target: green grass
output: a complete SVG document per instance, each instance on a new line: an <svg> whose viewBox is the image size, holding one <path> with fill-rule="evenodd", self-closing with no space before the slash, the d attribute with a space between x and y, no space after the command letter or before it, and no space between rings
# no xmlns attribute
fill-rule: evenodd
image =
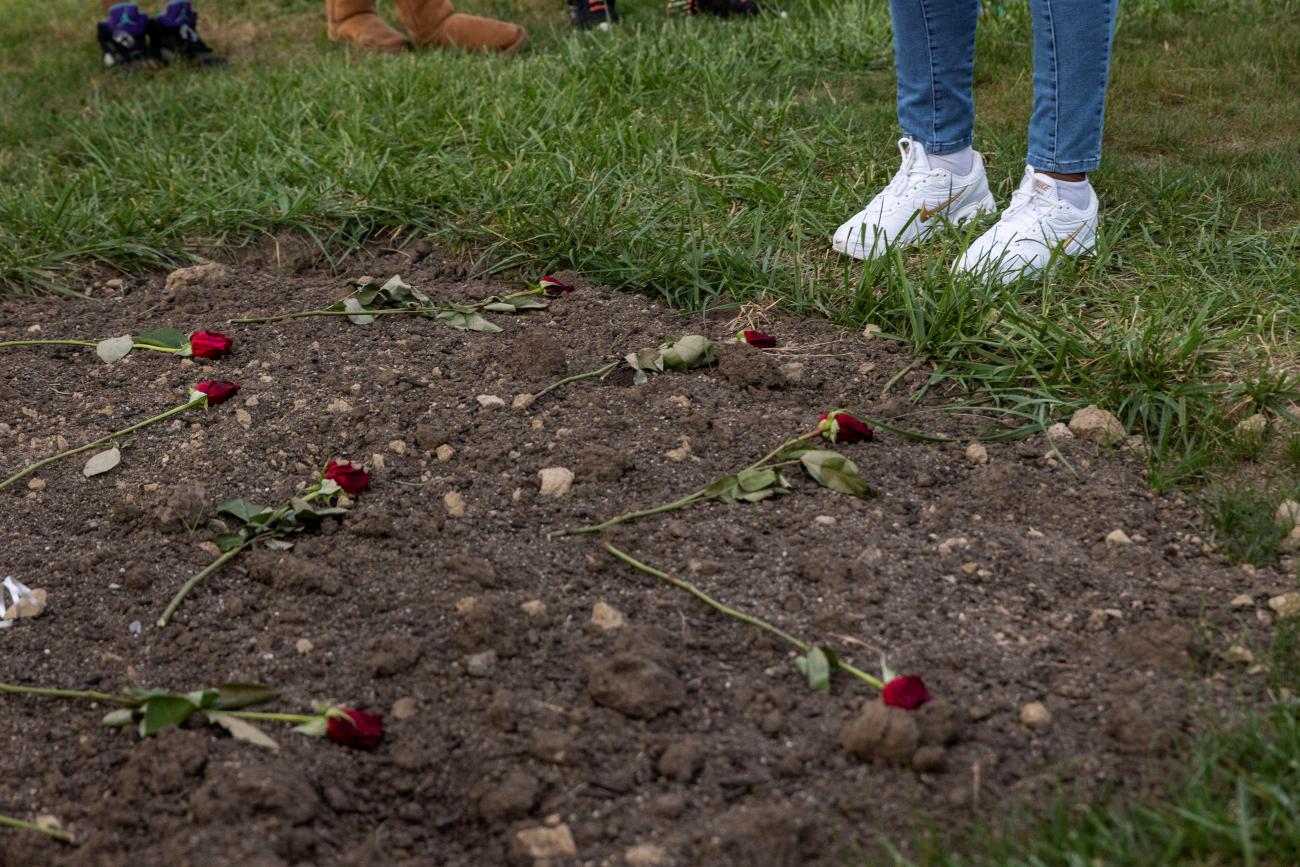
<svg viewBox="0 0 1300 867"><path fill-rule="evenodd" d="M1062 798L1047 816L1021 817L979 829L954 847L951 834L933 833L918 841L911 856L890 845L878 856L864 858L865 863L905 867L1126 867L1253 865L1280 867L1300 863L1300 702L1293 693L1300 682L1300 626L1292 624L1279 627L1267 656L1271 666L1268 683L1279 700L1262 712L1200 738L1179 761L1174 772L1176 781L1162 801L1147 805L1072 805Z"/></svg>
<svg viewBox="0 0 1300 867"><path fill-rule="evenodd" d="M220 4L208 31L236 60L226 72L119 77L99 70L84 2L22 5L0 20L0 38L11 47L0 72L11 99L0 105L0 285L12 293L76 287L71 268L91 260L138 270L288 232L303 233L336 258L384 231L430 236L472 252L490 269L571 267L611 287L652 293L685 310L771 296L794 310L853 325L875 322L936 366L934 385L1024 417L1050 420L1090 401L1106 405L1156 445L1156 486L1196 476L1225 433L1233 391L1294 365L1300 286L1300 105L1290 92L1300 73L1300 27L1295 0L1127 4L1117 43L1105 166L1096 178L1106 210L1100 255L1038 285L996 289L953 280L945 271L963 239L955 236L926 255L863 266L830 253L825 238L887 179L896 165L889 17L883 2L788 2L789 19L730 23L671 19L654 0L626 1L627 25L610 34L570 34L560 7L466 2L464 7L517 17L533 27L533 43L521 57L487 58L446 53L358 58L324 40L318 2L250 0ZM1028 10L1014 1L980 27L978 139L1004 201L1022 170L1030 51Z"/></svg>
<svg viewBox="0 0 1300 867"><path fill-rule="evenodd" d="M1089 402L1108 407L1152 444L1151 481L1156 488L1226 476L1205 494L1212 537L1235 559L1267 563L1278 551L1270 511L1284 492L1300 490L1300 434L1284 415L1300 395L1300 135L1300 3L1295 0L1125 0L1117 39L1103 169L1093 177L1105 208L1098 257L1065 265L1051 281L999 289L949 277L946 268L975 227L919 254L863 265L832 254L825 239L890 177L897 163L889 21L883 0L788 0L789 19L730 23L671 19L657 0L621 0L627 24L611 34L571 34L559 1L465 0L460 7L523 21L534 35L526 52L506 59L435 52L394 58L356 55L325 41L320 0L234 0L200 5L204 32L235 61L222 73L165 72L122 78L99 69L87 0L5 4L0 36L0 292L76 291L78 268L94 262L136 272L289 233L308 236L335 262L379 235L429 236L477 258L485 271L576 268L598 284L653 294L684 310L764 299L857 328L871 322L908 344L934 371L921 393L1034 421L1054 420ZM1295 864L1298 741L1295 702L1281 702L1249 724L1212 735L1197 747L1185 782L1161 807L1067 809L1035 826L922 857L925 864ZM977 68L978 140L1003 203L1021 174L1030 104L1030 24L1024 0L1009 0L981 23ZM1270 657L1277 688L1297 689L1294 632ZM1235 422L1257 410L1275 419L1269 443L1241 443ZM1237 484L1263 461L1272 462L1267 485Z"/></svg>

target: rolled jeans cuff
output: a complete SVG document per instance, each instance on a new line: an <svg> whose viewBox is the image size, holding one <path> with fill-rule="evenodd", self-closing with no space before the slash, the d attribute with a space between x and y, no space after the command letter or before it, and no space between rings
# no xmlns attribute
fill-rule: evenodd
<svg viewBox="0 0 1300 867"><path fill-rule="evenodd" d="M973 133L956 140L946 141L936 141L904 129L903 134L920 143L924 147L926 154L937 155L944 155L958 152L972 146L973 142Z"/></svg>
<svg viewBox="0 0 1300 867"><path fill-rule="evenodd" d="M1079 173L1090 173L1096 171L1100 163L1100 156L1085 160L1079 160L1067 162L1059 162L1032 154L1027 155L1027 162L1029 166L1037 170L1042 171L1072 174Z"/></svg>

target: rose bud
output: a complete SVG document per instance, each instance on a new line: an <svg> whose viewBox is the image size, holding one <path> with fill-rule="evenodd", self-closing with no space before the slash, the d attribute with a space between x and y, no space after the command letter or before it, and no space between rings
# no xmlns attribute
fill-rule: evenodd
<svg viewBox="0 0 1300 867"><path fill-rule="evenodd" d="M353 495L359 493L368 487L371 475L347 461L337 462L330 459L323 474L323 478L336 482L343 491Z"/></svg>
<svg viewBox="0 0 1300 867"><path fill-rule="evenodd" d="M544 294L548 297L556 298L573 291L575 287L565 283L553 276L547 275L542 278L539 282Z"/></svg>
<svg viewBox="0 0 1300 867"><path fill-rule="evenodd" d="M741 340L746 343L757 348L773 348L777 345L777 341L775 337L766 333L754 330L743 330L740 335Z"/></svg>
<svg viewBox="0 0 1300 867"><path fill-rule="evenodd" d="M369 750L376 748L382 740L383 734L382 716L344 707L333 708L328 715L326 733L330 740L345 746Z"/></svg>
<svg viewBox="0 0 1300 867"><path fill-rule="evenodd" d="M884 685L881 695L884 704L906 710L915 710L933 698L921 678L914 675L894 677Z"/></svg>
<svg viewBox="0 0 1300 867"><path fill-rule="evenodd" d="M190 338L191 354L196 357L210 359L220 358L230 351L233 341L227 336L219 333L206 331L197 331Z"/></svg>
<svg viewBox="0 0 1300 867"><path fill-rule="evenodd" d="M194 389L206 395L208 406L215 406L234 396L240 389L239 385L229 381L213 380L199 382Z"/></svg>
<svg viewBox="0 0 1300 867"><path fill-rule="evenodd" d="M834 411L820 416L818 428L826 439L833 443L853 443L873 440L874 435L870 426L847 412L839 411Z"/></svg>

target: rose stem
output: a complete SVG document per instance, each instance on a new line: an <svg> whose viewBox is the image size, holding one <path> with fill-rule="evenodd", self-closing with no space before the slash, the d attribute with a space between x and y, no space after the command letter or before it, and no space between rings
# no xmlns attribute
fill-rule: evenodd
<svg viewBox="0 0 1300 867"><path fill-rule="evenodd" d="M645 563L620 550L610 543L606 543L604 547L613 555L639 570L656 577L692 594L720 612L739 620L762 629L780 638L805 653L812 649L809 644L758 618L733 609L717 601L689 582L672 576ZM842 661L837 656L835 666L879 689L884 686L880 680Z"/></svg>
<svg viewBox="0 0 1300 867"><path fill-rule="evenodd" d="M597 524L571 529L563 529L552 532L548 538L559 538L564 536L585 534L599 531L606 528L638 518L682 508L706 497L707 489L702 489L675 501L650 508L626 513Z"/></svg>
<svg viewBox="0 0 1300 867"><path fill-rule="evenodd" d="M116 695L94 691L71 690L21 686L4 683L0 683L0 692L16 694L25 694L46 697L82 699L134 706L137 702L128 696Z"/></svg>
<svg viewBox="0 0 1300 867"><path fill-rule="evenodd" d="M0 482L0 490L26 476L43 466L101 445L151 424L169 417L206 401L206 396L189 401L160 414L81 446L54 455L29 465L16 474Z"/></svg>
<svg viewBox="0 0 1300 867"><path fill-rule="evenodd" d="M566 530L560 530L550 533L548 537L552 539L572 535L586 534L599 531L615 525L642 517L683 508L706 498L708 488L704 488L678 500L650 508L626 513L597 524ZM786 449L800 442L818 436L820 431L815 430L786 441L778 447L740 472L757 468ZM577 377L594 375L595 371Z"/></svg>
<svg viewBox="0 0 1300 867"><path fill-rule="evenodd" d="M9 817L4 815L0 815L0 825L12 827L18 829L29 830L44 834L61 842L68 843L74 842L72 835L62 830L44 827L34 823Z"/></svg>
<svg viewBox="0 0 1300 867"><path fill-rule="evenodd" d="M23 340L0 342L0 348L7 347L49 345L69 345L95 347L99 342L93 341L66 339L48 339L46 340ZM142 349L175 354L182 350L145 344L132 343L132 349Z"/></svg>
<svg viewBox="0 0 1300 867"><path fill-rule="evenodd" d="M323 316L375 316L440 312L442 308L434 307L427 308L388 308L352 310L354 311L321 309L302 311L265 317L236 318L227 321L236 324L244 324L265 323L300 318Z"/></svg>
<svg viewBox="0 0 1300 867"><path fill-rule="evenodd" d="M198 573L188 579L169 604L157 622L158 627L165 627L170 618L191 590L206 577L218 569L246 547L265 538L281 534L274 531L259 534L243 542L239 545L223 554ZM291 501L278 507L266 521L266 525L271 525L292 507ZM323 494L318 485L316 490L301 497L306 503Z"/></svg>
<svg viewBox="0 0 1300 867"><path fill-rule="evenodd" d="M288 722L303 724L312 722L320 717L307 715L283 713L248 711L237 710L219 712L224 715L246 719L254 720Z"/></svg>
<svg viewBox="0 0 1300 867"><path fill-rule="evenodd" d="M597 369L565 378L548 386L541 391L532 396L535 401L550 392L564 385L585 379L604 375L616 368L622 361L616 361L608 364Z"/></svg>

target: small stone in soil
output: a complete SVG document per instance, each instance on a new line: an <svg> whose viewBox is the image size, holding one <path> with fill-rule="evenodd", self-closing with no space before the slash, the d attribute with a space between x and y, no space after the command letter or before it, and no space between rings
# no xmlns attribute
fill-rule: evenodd
<svg viewBox="0 0 1300 867"><path fill-rule="evenodd" d="M512 854L539 859L560 859L577 857L577 848L569 828L565 823L553 827L537 826L520 830L514 836L511 843Z"/></svg>
<svg viewBox="0 0 1300 867"><path fill-rule="evenodd" d="M295 651L299 654L309 654L314 648L314 644L309 639L301 638L295 642Z"/></svg>
<svg viewBox="0 0 1300 867"><path fill-rule="evenodd" d="M436 458L441 462L447 462L454 456L455 450L450 444L442 444L437 447L435 451Z"/></svg>
<svg viewBox="0 0 1300 867"><path fill-rule="evenodd" d="M403 697L394 702L391 708L391 715L395 718L401 720L409 719L415 716L417 711L417 706L415 700L410 697Z"/></svg>
<svg viewBox="0 0 1300 867"><path fill-rule="evenodd" d="M540 496L558 497L567 493L572 486L574 475L572 471L563 467L552 467L539 470L540 488Z"/></svg>
<svg viewBox="0 0 1300 867"><path fill-rule="evenodd" d="M1105 538L1105 544L1109 547L1120 547L1132 544L1132 539L1121 529L1116 529L1109 532Z"/></svg>
<svg viewBox="0 0 1300 867"><path fill-rule="evenodd" d="M651 719L669 710L681 707L685 700L686 688L678 676L650 658L631 652L623 652L610 657L601 657L589 661L587 689L593 701L633 718Z"/></svg>
<svg viewBox="0 0 1300 867"><path fill-rule="evenodd" d="M497 663L497 655L495 650L489 650L467 656L465 661L467 673L472 677L481 678L489 677L495 672Z"/></svg>
<svg viewBox="0 0 1300 867"><path fill-rule="evenodd" d="M544 602L538 599L524 601L520 606L521 610L530 617L541 617L546 614L547 608Z"/></svg>
<svg viewBox="0 0 1300 867"><path fill-rule="evenodd" d="M1040 730L1045 728L1051 723L1051 713L1042 702L1031 702L1022 706L1020 713L1020 722L1031 730Z"/></svg>
<svg viewBox="0 0 1300 867"><path fill-rule="evenodd" d="M567 732L556 730L535 729L530 732L528 748L528 754L537 760L553 764L561 764L565 762L572 744L572 738Z"/></svg>
<svg viewBox="0 0 1300 867"><path fill-rule="evenodd" d="M1221 652L1220 656L1226 662L1234 664L1251 664L1254 660L1253 652L1241 645L1233 645Z"/></svg>
<svg viewBox="0 0 1300 867"><path fill-rule="evenodd" d="M1254 598L1250 595L1244 593L1233 598L1230 603L1231 607L1236 608L1244 608L1253 607L1255 603Z"/></svg>
<svg viewBox="0 0 1300 867"><path fill-rule="evenodd" d="M520 393L515 396L511 404L511 408L515 410L524 410L531 406L534 401L534 395L526 393Z"/></svg>
<svg viewBox="0 0 1300 867"><path fill-rule="evenodd" d="M1282 501L1277 508L1275 515L1275 523L1280 528L1289 530L1300 524L1300 502L1288 499Z"/></svg>
<svg viewBox="0 0 1300 867"><path fill-rule="evenodd" d="M989 460L987 449L982 443L976 442L972 442L968 446L965 452L966 459L971 463L978 465L986 464Z"/></svg>
<svg viewBox="0 0 1300 867"><path fill-rule="evenodd" d="M456 491L450 491L444 495L443 499L444 507L449 517L455 518L459 518L464 516L466 512L466 504L461 494Z"/></svg>
<svg viewBox="0 0 1300 867"><path fill-rule="evenodd" d="M648 843L640 843L627 848L624 853L624 860L629 867L669 867L673 862L666 849L658 844Z"/></svg>
<svg viewBox="0 0 1300 867"><path fill-rule="evenodd" d="M1047 436L1052 440L1057 442L1072 439L1076 436L1066 424L1058 422L1050 426L1047 431Z"/></svg>
<svg viewBox="0 0 1300 867"><path fill-rule="evenodd" d="M506 820L520 818L528 814L536 803L541 788L536 778L522 770L511 770L497 785L487 788L479 795L478 802L479 813L487 821Z"/></svg>
<svg viewBox="0 0 1300 867"><path fill-rule="evenodd" d="M615 630L624 626L626 621L625 617L622 612L602 601L598 601L593 607L591 618L591 623L605 631Z"/></svg>
<svg viewBox="0 0 1300 867"><path fill-rule="evenodd" d="M32 491L42 491L46 486L46 482L42 479L33 478L27 482L27 488Z"/></svg>
<svg viewBox="0 0 1300 867"><path fill-rule="evenodd" d="M1300 592L1290 592L1271 597L1268 602L1269 608L1276 614L1279 619L1287 619L1300 616Z"/></svg>
<svg viewBox="0 0 1300 867"><path fill-rule="evenodd" d="M499 409L505 406L504 400L498 396L485 394L475 397L482 409L487 410Z"/></svg>
<svg viewBox="0 0 1300 867"><path fill-rule="evenodd" d="M1076 437L1105 446L1111 446L1123 441L1127 434L1121 422L1112 414L1093 405L1076 412L1069 423L1069 429Z"/></svg>

